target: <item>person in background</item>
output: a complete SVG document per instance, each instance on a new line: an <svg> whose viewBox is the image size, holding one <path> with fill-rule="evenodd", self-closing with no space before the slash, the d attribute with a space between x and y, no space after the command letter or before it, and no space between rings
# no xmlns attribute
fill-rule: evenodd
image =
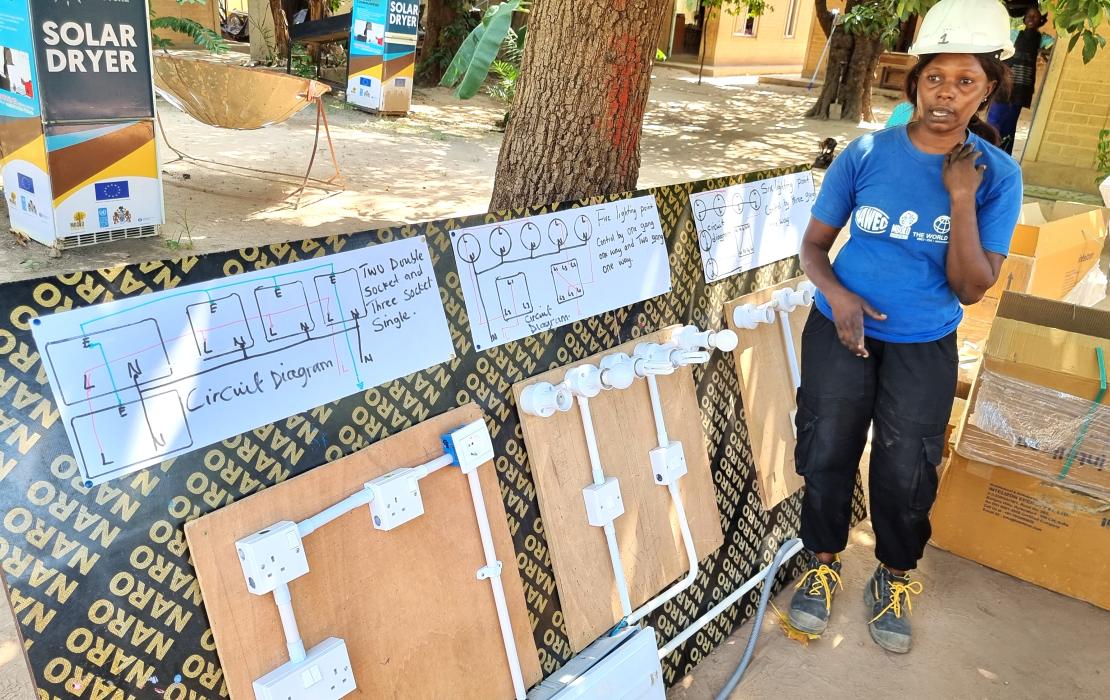
<svg viewBox="0 0 1110 700"><path fill-rule="evenodd" d="M1008 94L1000 94L988 111L988 122L1000 132L1002 140L1001 146L1007 153L1012 155L1018 121L1022 108L1031 108L1036 82L1036 65L1039 56L1053 46L1053 38L1039 31L1049 20L1037 6L1031 6L1024 15L1022 31L1012 31L1015 53L1007 62L1012 72L1012 86Z"/></svg>
<svg viewBox="0 0 1110 700"><path fill-rule="evenodd" d="M906 101L902 101L895 106L891 115L885 123L883 128L889 128L895 126L899 126L910 123L913 119L914 111L914 106L910 103Z"/></svg>
<svg viewBox="0 0 1110 700"><path fill-rule="evenodd" d="M0 90L12 92L14 86L11 77L12 58L11 49L4 47L2 53L2 65L0 65Z"/></svg>
<svg viewBox="0 0 1110 700"><path fill-rule="evenodd" d="M857 473L872 429L868 483L877 565L864 590L870 636L882 648L899 654L911 650L910 597L922 592L922 583L910 579L931 534L929 513L938 489L938 470L957 382L958 360L956 329L962 318L961 304L975 304L996 281L1018 219L1023 196L1021 172L1016 162L997 147L998 132L978 117L996 91L1006 86L1010 72L1001 60L1012 54L1008 15L998 0L940 0L926 15L912 52L920 58L905 80L906 98L915 107L916 121L856 138L830 165L820 190L800 250L801 267L819 290L802 336L801 382L797 395L795 462L805 483L800 526L808 561L789 608L789 623L803 632L820 636L827 628L834 593L842 587L839 554L847 545ZM832 264L829 252L845 227L851 236Z"/></svg>

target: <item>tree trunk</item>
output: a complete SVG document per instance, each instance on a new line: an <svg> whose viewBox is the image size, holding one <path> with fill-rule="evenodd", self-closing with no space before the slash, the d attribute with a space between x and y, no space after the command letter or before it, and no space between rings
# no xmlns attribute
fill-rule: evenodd
<svg viewBox="0 0 1110 700"><path fill-rule="evenodd" d="M867 67L864 74L864 81L862 87L861 117L864 121L871 122L876 121L872 106L872 95L873 87L877 74L878 65L884 50L880 40L876 38L871 48L871 54L867 62Z"/></svg>
<svg viewBox="0 0 1110 700"><path fill-rule="evenodd" d="M878 55L882 50L881 41L878 37L858 36L856 40L848 70L840 94L841 111L840 120L858 123L863 116L864 90L868 75L873 75L874 67L873 60L877 63Z"/></svg>
<svg viewBox="0 0 1110 700"><path fill-rule="evenodd" d="M448 45L442 35L444 31L456 18L461 10L457 0L428 0L425 13L425 33L418 60L420 67L420 84L435 85L441 79L448 63L443 61L437 62L428 61L441 49L452 54L458 49L457 41L455 46Z"/></svg>
<svg viewBox="0 0 1110 700"><path fill-rule="evenodd" d="M830 46L826 70L820 95L817 102L804 116L825 120L829 119L831 105L839 100L841 93L841 88L850 62L853 56L853 50L856 42L854 36L840 29L833 36Z"/></svg>
<svg viewBox="0 0 1110 700"><path fill-rule="evenodd" d="M497 166L491 210L537 205L632 190L636 186L640 164L640 138L658 35L673 0L616 0L612 3L537 0L532 9L519 82Z"/></svg>
<svg viewBox="0 0 1110 700"><path fill-rule="evenodd" d="M288 22L283 5L282 0L268 0L274 21L274 41L277 51L278 57L286 57L289 46Z"/></svg>

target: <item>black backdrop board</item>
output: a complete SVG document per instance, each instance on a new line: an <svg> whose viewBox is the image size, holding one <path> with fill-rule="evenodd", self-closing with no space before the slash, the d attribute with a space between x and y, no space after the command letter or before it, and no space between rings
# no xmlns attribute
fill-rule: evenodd
<svg viewBox="0 0 1110 700"><path fill-rule="evenodd" d="M344 455L463 403L476 402L487 415L497 456L496 465L544 674L550 674L570 656L529 465L510 388L516 382L674 323L721 327L724 301L797 275L796 258L706 285L689 207L689 193L786 173L780 170L648 190L656 198L669 252L674 292L480 353L473 349L448 234L455 228L624 198L615 196L562 205L426 223L7 284L0 288L0 555L4 577L39 688L50 698L118 687L122 692L80 697L198 699L227 696L183 534L183 523L267 486ZM450 362L241 435L124 478L89 488L82 486L29 329L35 316L394 240L414 235L427 236L458 357ZM726 544L704 559L695 584L648 619L665 642L770 561L778 544L798 531L799 501L796 495L769 513L760 508L732 356L717 353L709 364L694 369ZM754 612L758 588L663 661L668 685L680 678ZM782 570L777 584L798 574L798 560ZM864 510L858 488L854 508L857 518Z"/></svg>
<svg viewBox="0 0 1110 700"><path fill-rule="evenodd" d="M32 27L44 120L50 122L153 118L153 93L147 7L146 0L82 0L78 2L32 0L30 4Z"/></svg>

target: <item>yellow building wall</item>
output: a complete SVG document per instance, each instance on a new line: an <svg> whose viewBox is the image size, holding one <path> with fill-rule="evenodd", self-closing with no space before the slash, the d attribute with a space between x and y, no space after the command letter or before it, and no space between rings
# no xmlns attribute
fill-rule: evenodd
<svg viewBox="0 0 1110 700"><path fill-rule="evenodd" d="M1099 131L1110 128L1110 46L1099 51L1091 62L1085 66L1079 49L1066 53L1066 41L1061 41L1046 75L1044 87L1031 128L1027 147L1022 160L1022 170L1027 184L1097 193L1095 162ZM1110 30L1104 24L1101 33L1110 38Z"/></svg>
<svg viewBox="0 0 1110 700"><path fill-rule="evenodd" d="M194 20L204 26L219 32L219 0L206 0L205 4L195 3L188 3L180 4L175 0L150 0L150 7L156 16L169 16L180 17ZM160 30L155 35L172 41L175 47L189 48L195 46L189 38L179 33Z"/></svg>
<svg viewBox="0 0 1110 700"><path fill-rule="evenodd" d="M789 1L781 0L774 4L775 9L767 12L759 18L755 37L736 35L738 17L716 10L707 25L708 39L706 49L705 74L718 76L769 73L799 73L804 60L814 18L813 4L807 0L799 0L797 10L794 35L791 39L784 36L788 19Z"/></svg>

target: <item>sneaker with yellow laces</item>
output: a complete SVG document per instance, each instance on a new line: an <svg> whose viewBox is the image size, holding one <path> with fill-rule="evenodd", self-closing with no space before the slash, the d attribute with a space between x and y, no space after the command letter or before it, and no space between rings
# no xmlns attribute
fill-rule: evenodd
<svg viewBox="0 0 1110 700"><path fill-rule="evenodd" d="M865 603L872 615L869 626L871 636L876 643L887 651L898 653L907 653L911 647L911 627L909 619L912 607L911 596L920 594L924 589L920 581L911 581L907 575L896 575L880 564L865 588Z"/></svg>
<svg viewBox="0 0 1110 700"><path fill-rule="evenodd" d="M826 629L831 611L831 602L834 594L842 585L840 574L841 570L841 563L838 556L829 564L821 563L813 552L808 552L807 569L795 587L796 591L792 599L788 615L790 624L800 631L815 635L821 635Z"/></svg>

